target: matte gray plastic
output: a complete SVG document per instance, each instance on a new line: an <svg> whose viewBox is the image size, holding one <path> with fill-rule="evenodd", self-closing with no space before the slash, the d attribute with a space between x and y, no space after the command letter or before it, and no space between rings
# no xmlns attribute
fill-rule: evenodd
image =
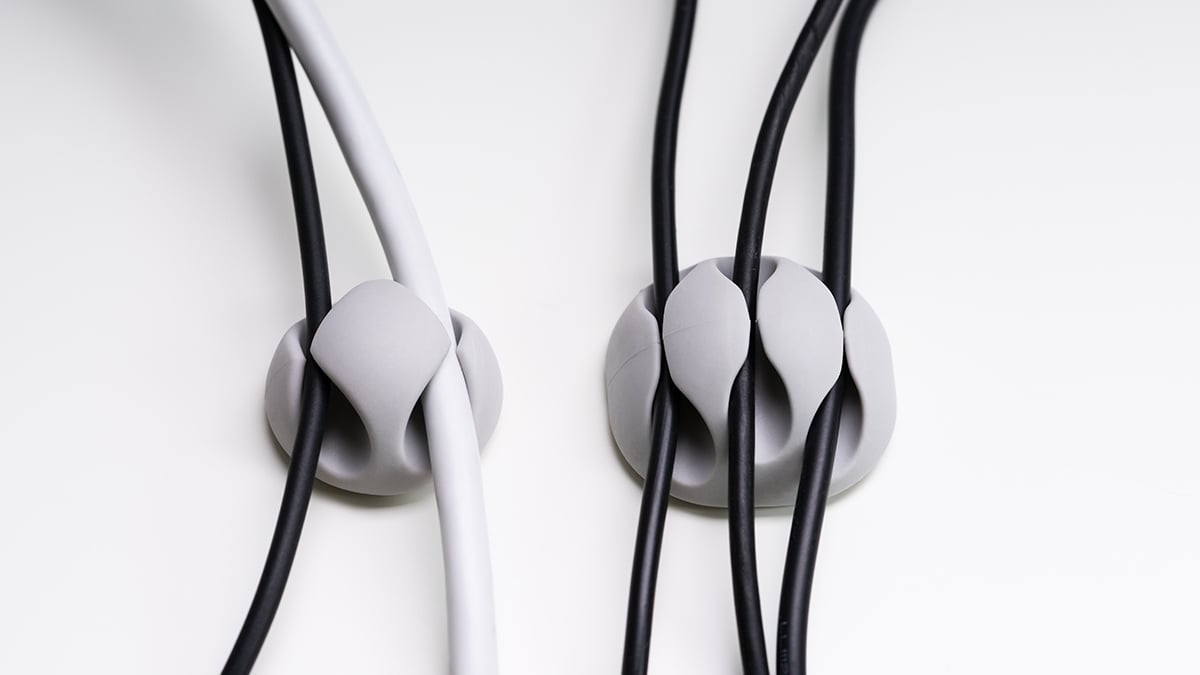
<svg viewBox="0 0 1200 675"><path fill-rule="evenodd" d="M687 398L704 422L713 451L702 458L690 455L691 461L677 462L675 492L683 499L699 503L711 503L712 486L726 475L728 448L728 413L732 385L746 359L751 323L743 294L735 284L719 270L716 261L710 260L696 265L681 281L666 303L663 324L663 344L669 371L680 393Z"/></svg>
<svg viewBox="0 0 1200 675"><path fill-rule="evenodd" d="M897 401L892 356L885 328L872 307L858 293L853 293L844 315L845 349L847 367L857 390L857 397L848 400L842 419L847 420L855 411L859 416L857 423L843 424L841 428L842 437L834 467L834 485L845 489L862 480L879 461L892 436L897 418ZM849 406L858 403L857 412ZM856 432L860 435L856 439L852 435Z"/></svg>
<svg viewBox="0 0 1200 675"><path fill-rule="evenodd" d="M661 371L662 352L657 321L651 310L653 295L649 288L638 294L621 316L607 346L604 375L611 429L616 442L628 461L639 474L644 476L647 469L651 436L650 426L653 401Z"/></svg>
<svg viewBox="0 0 1200 675"><path fill-rule="evenodd" d="M777 258L762 259L757 319L761 344L756 395L756 503L762 507L794 504L806 434L819 405L840 372L844 352L854 387L848 397L834 469L831 496L861 480L878 461L892 434L896 407L890 348L881 323L868 305L855 292L846 311L844 333L831 295L815 273L793 262ZM685 400L680 402L681 428L672 495L707 507L727 505L728 405L733 380L748 351L750 321L742 294L730 279L732 259L707 260L684 272L680 283L667 302L661 341L651 309L652 289L644 289L623 313L610 339L605 368L610 424L619 449L633 468L643 476L647 465L652 431L651 408L664 350L672 378Z"/></svg>
<svg viewBox="0 0 1200 675"><path fill-rule="evenodd" d="M456 355L462 367L472 411L476 434L481 448L493 434L499 421L503 398L503 385L498 359L483 331L469 317L451 309L451 318L457 340Z"/></svg>
<svg viewBox="0 0 1200 675"><path fill-rule="evenodd" d="M391 280L366 282L348 293L325 318L312 344L312 357L337 387L330 403L326 434L318 467L318 479L340 488L371 495L395 495L423 486L429 477L428 444L417 405L419 397L451 347L449 336L432 311L412 292ZM497 359L484 335L469 318L451 312L458 343L456 354L461 361L481 446L495 429L501 407L502 387ZM269 423L282 448L290 454L298 426L305 356L301 344L306 328L303 320L292 326L278 345L267 377L266 408Z"/></svg>

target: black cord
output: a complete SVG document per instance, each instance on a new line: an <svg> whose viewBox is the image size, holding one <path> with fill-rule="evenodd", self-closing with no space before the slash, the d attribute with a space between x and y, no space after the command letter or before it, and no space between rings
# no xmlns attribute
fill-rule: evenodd
<svg viewBox="0 0 1200 675"><path fill-rule="evenodd" d="M766 675L769 671L757 577L754 528L754 410L755 346L758 341L756 320L751 327L751 348L733 386L730 407L729 507L731 557L735 608L743 669L747 674ZM758 282L762 243L771 187L787 123L817 53L836 16L842 0L817 0L797 40L773 93L755 145L743 206L734 261L733 279L745 296L751 317L756 317Z"/></svg>
<svg viewBox="0 0 1200 675"><path fill-rule="evenodd" d="M784 570L778 628L777 675L804 675L807 671L807 628L818 546L836 452L842 409L849 381L844 360L841 374L817 411L806 441L799 486ZM823 279L843 315L850 300L851 253L854 181L854 122L857 61L865 27L877 0L849 0L837 37L833 59L829 117L829 144L825 234L823 258Z"/></svg>
<svg viewBox="0 0 1200 675"><path fill-rule="evenodd" d="M318 459L324 433L330 386L329 380L310 359L305 367L300 421L289 466L280 510L261 578L243 625L222 672L226 675L241 675L249 673L261 649L279 605L296 552L313 487ZM303 111L290 46L271 12L261 0L254 0L270 68L283 135L299 236L306 309L308 343L331 306L331 292L319 202Z"/></svg>
<svg viewBox="0 0 1200 675"><path fill-rule="evenodd" d="M622 670L623 675L645 675L648 665L655 589L676 452L677 436L676 393L664 356L653 410L653 433L640 510L629 596ZM675 7L673 24L658 106L652 162L652 229L655 314L660 328L667 298L679 281L675 218L675 166L679 117L697 5L696 0L678 0Z"/></svg>

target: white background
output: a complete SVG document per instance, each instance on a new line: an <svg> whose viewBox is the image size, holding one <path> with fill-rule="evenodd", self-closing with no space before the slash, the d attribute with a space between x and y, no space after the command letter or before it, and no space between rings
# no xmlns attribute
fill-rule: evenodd
<svg viewBox="0 0 1200 675"><path fill-rule="evenodd" d="M894 441L876 473L829 509L818 574L811 640L813 673L1197 673L1200 624L1200 444L1197 440L1200 134L1200 5L1189 2L882 0L867 34L861 65L855 281L890 329L901 405ZM290 199L265 60L250 2L5 0L0 5L0 430L0 671L8 673L216 673L251 599L275 517L286 466L266 427L261 403L264 372L280 334L304 312ZM601 372L608 330L633 294L650 280L648 201L652 121L670 17L670 2L322 2L381 120L421 211L452 302L487 330L506 370L505 414L484 458L503 673L617 673L639 490L608 435ZM378 501L318 488L287 592L257 673L433 673L445 671L443 585L432 495ZM701 6L681 133L679 196L681 263L731 253L752 142L775 79L810 3L706 0ZM668 519L653 642L653 673L734 673L737 661L723 514L674 505ZM765 252L819 265L829 58L826 49L795 112L776 182ZM387 271L362 205L312 99L308 99L336 295ZM765 614L773 622L789 515L782 510L757 519Z"/></svg>

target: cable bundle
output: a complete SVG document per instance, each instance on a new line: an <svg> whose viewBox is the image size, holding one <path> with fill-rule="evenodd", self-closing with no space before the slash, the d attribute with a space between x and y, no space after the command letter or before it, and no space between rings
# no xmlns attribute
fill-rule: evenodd
<svg viewBox="0 0 1200 675"><path fill-rule="evenodd" d="M281 118L301 238L308 314L302 344L294 344L292 331L281 342L268 377L267 416L280 443L293 452L278 522L259 586L224 672L231 675L249 672L275 615L295 553L315 477L369 494L397 494L432 476L440 521L447 594L451 670L455 672L488 675L497 671L490 557L483 506L479 448L494 427L499 411L501 386L494 353L475 323L448 307L426 238L405 184L382 133L330 31L311 0L254 0L268 55ZM388 262L393 280L362 284L331 309L328 278L313 171L292 58L293 50L306 71L367 207ZM374 473L335 480L340 469L328 448L320 452L331 382L312 361L320 362L367 427L400 432L387 437L386 448L362 448L383 458L366 469ZM298 353L304 367L303 395L295 444L287 442L289 416L277 413L295 400L278 400L289 388L272 386L285 378L273 371L277 362L291 368ZM404 444L415 414L423 425L429 460L414 460ZM400 394L389 385L399 382L414 393L405 418L393 418Z"/></svg>
<svg viewBox="0 0 1200 675"><path fill-rule="evenodd" d="M777 673L795 675L806 673L806 631L819 536L834 463L843 403L848 385L844 360L842 374L826 395L809 430L805 446L783 584L778 633ZM729 529L736 618L744 673L766 675L770 671L764 634L756 568L754 528L755 484L755 348L758 342L756 322L750 322L750 351L735 379L729 409ZM751 318L756 317L762 244L769 197L787 123L816 56L837 15L842 0L817 0L790 54L773 93L756 142L746 189L731 278L743 295ZM854 156L854 85L858 53L864 29L876 0L849 0L835 49L830 110L830 134L823 279L842 315L850 302L850 263ZM635 551L626 629L623 674L638 675L647 672L654 593L678 435L677 395L664 359L654 400L653 425ZM654 314L661 328L668 296L679 282L674 211L674 164L679 112L696 10L695 0L677 0L655 132L652 186L652 236L654 252Z"/></svg>

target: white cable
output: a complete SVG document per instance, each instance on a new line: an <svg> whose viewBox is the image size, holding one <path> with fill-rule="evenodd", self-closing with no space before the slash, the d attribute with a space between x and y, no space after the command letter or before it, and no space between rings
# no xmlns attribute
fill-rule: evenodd
<svg viewBox="0 0 1200 675"><path fill-rule="evenodd" d="M479 449L464 377L455 353L452 349L422 397L442 539L446 583L450 669L454 675L494 675L497 671L496 640L489 548L483 501ZM448 308L425 235L404 181L387 146L386 141L343 55L315 5L309 0L266 0L289 40L316 92L374 223L394 280L409 288L437 314L451 338L455 339Z"/></svg>

